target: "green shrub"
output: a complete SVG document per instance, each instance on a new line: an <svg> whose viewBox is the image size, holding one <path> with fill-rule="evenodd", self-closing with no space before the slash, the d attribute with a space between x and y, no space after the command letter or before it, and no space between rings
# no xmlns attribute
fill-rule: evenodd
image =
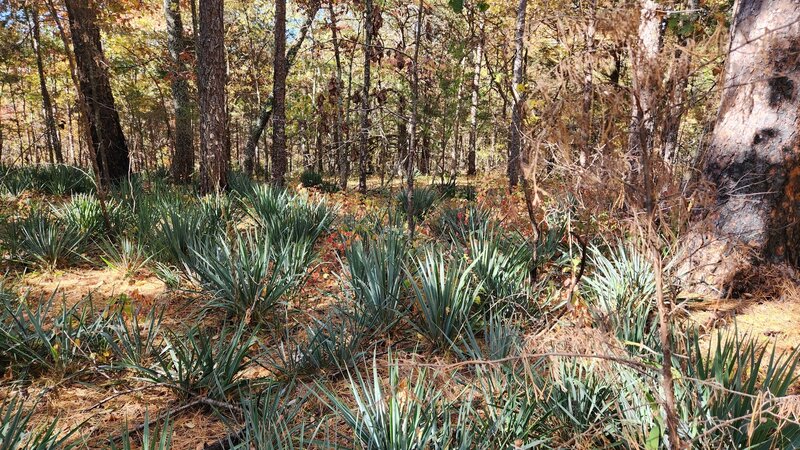
<svg viewBox="0 0 800 450"><path fill-rule="evenodd" d="M300 241L280 247L274 244L271 235L258 232L248 231L242 234L238 234L231 240L220 236L212 240L194 240L190 243L186 256L182 257L181 262L188 276L196 281L205 291L213 296L210 307L219 307L238 317L252 317L259 320L265 319L270 310L276 306L280 298L300 284L313 256L309 241Z"/></svg>
<svg viewBox="0 0 800 450"><path fill-rule="evenodd" d="M35 177L37 189L44 194L59 196L83 193L92 193L96 190L93 178L90 174L78 167L63 165L48 165L40 168L36 173Z"/></svg>
<svg viewBox="0 0 800 450"><path fill-rule="evenodd" d="M78 442L69 442L77 431L77 428L64 432L59 432L57 419L34 427L30 424L35 412L35 405L27 412L25 411L24 402L17 397L12 397L0 405L0 449L5 450L69 450L78 446Z"/></svg>
<svg viewBox="0 0 800 450"><path fill-rule="evenodd" d="M457 263L446 264L444 253L436 249L427 248L423 258L416 261L416 274L419 280L412 283L415 296L415 305L418 312L414 320L414 326L422 334L437 348L441 350L448 349L455 343L461 333L468 325L471 310L481 287L472 285L471 280L474 263L470 265L459 259Z"/></svg>
<svg viewBox="0 0 800 450"><path fill-rule="evenodd" d="M73 262L83 252L88 236L72 226L52 217L40 210L34 209L28 217L7 224L4 230L4 242L12 253L12 257L24 264L41 268L45 270L53 270Z"/></svg>
<svg viewBox="0 0 800 450"><path fill-rule="evenodd" d="M781 406L782 400L798 380L796 370L800 361L800 348L785 353L778 351L775 346L760 341L754 336L739 333L735 330L726 333L721 331L709 346L702 344L696 330L691 329L686 338L688 355L685 406L691 424L689 429L702 430L695 438L701 437L711 445L715 442L729 448L771 449L776 448L796 448L800 442L800 426L794 421L788 420Z"/></svg>
<svg viewBox="0 0 800 450"><path fill-rule="evenodd" d="M406 379L401 383L398 368L389 358L388 390L382 387L383 376L378 375L377 361L373 360L371 377L364 377L357 370L355 376L349 374L350 391L355 400L355 408L350 408L350 402L318 383L319 397L330 409L344 420L345 424L352 432L360 447L377 450L406 450L427 448L436 437L438 432L440 393L428 379L425 371L419 371L414 379L405 384Z"/></svg>
<svg viewBox="0 0 800 450"><path fill-rule="evenodd" d="M660 347L657 333L653 332L655 284L655 276L652 266L644 255L620 243L607 257L596 247L590 247L591 258L590 265L592 272L585 277L582 284L585 297L593 304L593 314L596 322L616 335L623 342L643 344L657 351Z"/></svg>
<svg viewBox="0 0 800 450"><path fill-rule="evenodd" d="M242 400L242 408L244 417L245 427L239 437L241 442L235 448L243 450L248 449L267 450L272 449L289 450L311 448L314 441L306 441L304 424L295 425L301 413L306 397L298 397L293 382L286 385L280 384L271 384L256 395Z"/></svg>
<svg viewBox="0 0 800 450"><path fill-rule="evenodd" d="M356 313L362 326L368 329L378 331L390 328L399 319L402 307L400 303L405 277L404 269L407 256L407 243L402 233L387 231L373 239L364 238L353 241L345 251L347 266L347 286L354 296Z"/></svg>
<svg viewBox="0 0 800 450"><path fill-rule="evenodd" d="M101 259L110 268L124 273L125 277L130 278L134 276L144 268L149 263L151 256L147 254L143 245L128 238L122 237L117 245L110 241L104 241L101 245L104 255Z"/></svg>
<svg viewBox="0 0 800 450"><path fill-rule="evenodd" d="M5 193L13 197L18 197L24 192L32 188L35 183L34 179L35 175L33 171L29 168L14 168L2 167L0 170L0 192Z"/></svg>
<svg viewBox="0 0 800 450"><path fill-rule="evenodd" d="M421 220L435 205L442 197L436 188L428 187L414 188L412 199L412 213L416 218ZM403 190L397 194L396 200L400 211L406 211L408 203L408 194L407 190Z"/></svg>
<svg viewBox="0 0 800 450"><path fill-rule="evenodd" d="M117 447L116 442L110 442L111 450L131 450L135 448L143 450L170 450L172 447L173 429L169 417L164 418L161 428L152 433L151 428L152 424L147 411L145 411L144 420L142 426L140 443L132 437L126 419L121 437L121 447Z"/></svg>
<svg viewBox="0 0 800 450"><path fill-rule="evenodd" d="M484 293L493 300L515 300L519 297L525 295L526 289L525 282L530 273L533 256L530 246L520 238L514 239L501 231L492 227L479 229L469 235L469 243L470 255L474 263L475 274L482 283Z"/></svg>
<svg viewBox="0 0 800 450"><path fill-rule="evenodd" d="M302 172L300 176L300 180L302 185L307 188L315 187L319 186L323 184L323 180L322 175L312 170L307 169Z"/></svg>

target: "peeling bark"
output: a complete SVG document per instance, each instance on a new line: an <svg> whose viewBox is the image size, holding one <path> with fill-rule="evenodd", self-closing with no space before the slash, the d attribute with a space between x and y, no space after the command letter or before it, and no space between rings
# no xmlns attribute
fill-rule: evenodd
<svg viewBox="0 0 800 450"><path fill-rule="evenodd" d="M702 172L702 179L710 189L710 207L699 215L685 247L679 274L696 292L719 295L735 295L746 288L747 281L765 263L788 263L795 266L800 262L800 222L797 218L800 204L800 63L800 9L793 0L741 0L734 16L730 54L727 60L721 106Z"/></svg>

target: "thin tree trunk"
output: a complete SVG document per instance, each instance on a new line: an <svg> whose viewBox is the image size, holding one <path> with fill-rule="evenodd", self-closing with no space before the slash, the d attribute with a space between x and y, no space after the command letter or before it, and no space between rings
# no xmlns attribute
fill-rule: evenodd
<svg viewBox="0 0 800 450"><path fill-rule="evenodd" d="M478 37L474 53L473 68L473 76L471 88L470 121L469 143L467 167L467 176L473 176L476 174L476 154L477 142L478 112L480 89L480 79L481 73L483 44L485 39L483 18L479 18L478 31Z"/></svg>
<svg viewBox="0 0 800 450"><path fill-rule="evenodd" d="M77 76L82 94L82 99L86 104L86 113L90 121L93 151L93 159L96 163L99 182L107 186L112 183L116 183L127 177L130 169L130 160L128 148L122 129L110 85L109 77L100 39L100 32L96 22L96 13L86 0L66 0L66 4L75 55Z"/></svg>
<svg viewBox="0 0 800 450"><path fill-rule="evenodd" d="M343 90L342 67L339 44L336 14L333 0L329 0L329 7L331 26L332 42L336 66L336 73L335 86L336 104L335 119L333 131L334 142L337 156L339 176L339 187L343 190L347 190L347 183L349 175L349 142L346 146L342 141L343 107Z"/></svg>
<svg viewBox="0 0 800 450"><path fill-rule="evenodd" d="M39 12L35 10L26 10L26 14L28 14L31 24L33 39L32 38L34 52L36 57L37 71L40 85L40 89L42 100L42 108L45 118L45 126L48 148L57 164L62 164L64 163L60 138L56 124L52 101L46 83L46 79L44 71L44 65L41 48L39 16Z"/></svg>
<svg viewBox="0 0 800 450"><path fill-rule="evenodd" d="M411 109L408 156L406 189L407 193L407 216L409 232L409 236L413 238L415 231L415 212L413 206L414 184L414 165L417 149L417 127L419 95L419 68L418 66L422 35L424 4L424 0L419 0L418 7L413 58L412 63Z"/></svg>
<svg viewBox="0 0 800 450"><path fill-rule="evenodd" d="M580 155L579 159L581 166L584 166L591 150L593 135L593 119L592 115L593 99L593 71L595 47L596 19L597 0L589 0L588 5L589 10L588 15L587 26L585 34L585 43L583 97L581 136Z"/></svg>
<svg viewBox="0 0 800 450"><path fill-rule="evenodd" d="M243 169L247 175L252 175L255 168L255 164L256 148L264 130L272 117L274 104L274 94L272 94L262 105L258 116L254 122L249 134L248 139L243 151ZM288 70L293 63L302 45L313 22L313 20L319 8L319 2L315 1L309 10L305 23L301 26L299 34L296 40L286 53L287 76Z"/></svg>
<svg viewBox="0 0 800 450"><path fill-rule="evenodd" d="M175 120L175 127L171 170L173 178L178 182L190 182L194 164L194 154L191 109L187 76L187 69L184 59L186 48L183 33L183 25L180 10L180 0L164 0L164 8L166 20L168 37L168 44L171 61L170 73L173 109Z"/></svg>
<svg viewBox="0 0 800 450"><path fill-rule="evenodd" d="M370 86L370 76L372 48L373 20L373 0L365 0L365 35L363 48L364 50L363 85L361 100L361 108L359 142L359 190L362 194L366 193L367 187L367 161L369 149L369 114L370 104L369 100Z"/></svg>
<svg viewBox="0 0 800 450"><path fill-rule="evenodd" d="M629 193L629 202L641 197L644 192L644 210L652 209L652 176L649 165L654 142L653 137L655 122L656 97L659 85L657 63L661 34L661 20L659 14L659 6L654 0L641 0L637 43L632 48L632 76L632 110L629 128L628 150L631 166L628 179Z"/></svg>
<svg viewBox="0 0 800 450"><path fill-rule="evenodd" d="M271 157L272 161L272 183L278 186L284 186L287 167L286 130L286 79L288 70L286 58L286 0L275 0L275 23L274 27L275 43L275 50L273 72L273 114L272 123L273 127Z"/></svg>
<svg viewBox="0 0 800 450"><path fill-rule="evenodd" d="M200 127L201 164L201 193L207 194L224 190L227 186L227 175L228 167L226 97L225 87L226 83L224 32L223 0L201 0L199 6L199 33L197 47L197 55Z"/></svg>
<svg viewBox="0 0 800 450"><path fill-rule="evenodd" d="M519 183L519 160L521 153L523 136L522 129L522 117L525 98L525 92L522 85L524 81L524 40L527 0L520 0L518 5L515 32L515 54L513 68L513 80L512 89L513 101L508 154L507 170L510 188L512 189Z"/></svg>

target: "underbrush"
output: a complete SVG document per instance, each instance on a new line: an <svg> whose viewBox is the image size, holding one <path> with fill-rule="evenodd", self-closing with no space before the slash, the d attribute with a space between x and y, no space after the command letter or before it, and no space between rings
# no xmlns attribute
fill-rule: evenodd
<svg viewBox="0 0 800 450"><path fill-rule="evenodd" d="M47 296L0 288L0 369L7 394L0 413L0 448L175 448L173 423L188 409L200 412L226 424L226 449L354 448L373 449L670 448L660 379L663 360L656 309L656 274L645 253L628 239L610 244L576 239L574 218L553 209L544 217L539 238L474 202L455 199L441 188L415 191L414 210L421 220L420 232L411 238L392 195L382 208L358 216L315 196L266 187L240 176L230 193L199 198L185 187L139 181L120 189L103 209L93 193L77 193L49 202L32 202L3 227L2 246L14 279L30 269L52 271L87 264L115 269L131 280L153 273L169 285L173 295L144 306L129 300L102 303L91 297L69 304L58 294ZM800 350L783 352L758 337L730 329L710 333L676 317L671 323L678 437L690 448L800 448L800 433L793 396ZM38 390L47 379L43 397L77 383L94 386L111 379L135 384L134 389L160 388L173 402L169 409L114 429L101 446L82 435L83 428L62 429L54 419L39 420L37 405L14 393ZM7 192L26 184L20 180L7 182Z"/></svg>

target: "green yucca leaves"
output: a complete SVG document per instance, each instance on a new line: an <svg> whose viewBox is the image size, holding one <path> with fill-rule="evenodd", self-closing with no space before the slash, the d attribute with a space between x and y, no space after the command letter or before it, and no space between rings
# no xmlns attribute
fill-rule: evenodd
<svg viewBox="0 0 800 450"><path fill-rule="evenodd" d="M363 238L355 241L345 250L347 265L347 286L351 291L356 302L355 309L363 327L376 331L388 329L399 319L401 310L400 298L402 294L408 245L403 233L387 231L374 239Z"/></svg>
<svg viewBox="0 0 800 450"><path fill-rule="evenodd" d="M437 189L429 187L414 188L412 199L412 214L419 219L422 219L442 197L442 196ZM406 190L402 190L397 196L398 208L402 211L406 211L408 204L408 193Z"/></svg>
<svg viewBox="0 0 800 450"><path fill-rule="evenodd" d="M231 240L221 237L205 242L195 241L189 246L188 255L183 257L182 262L187 274L198 282L202 288L214 297L210 306L223 308L233 315L263 319L270 310L275 307L282 296L299 285L313 256L309 241L300 241L280 247L275 246L270 236L256 231L248 231L237 235Z"/></svg>
<svg viewBox="0 0 800 450"><path fill-rule="evenodd" d="M35 266L47 270L53 270L59 267L70 263L79 257L84 248L87 235L70 225L48 215L42 211L34 209L28 217L8 224L4 231L4 241L12 252L12 258L27 265Z"/></svg>
<svg viewBox="0 0 800 450"><path fill-rule="evenodd" d="M121 447L117 447L116 442L111 442L111 450L130 450L137 448L144 450L170 450L172 447L173 428L169 417L165 418L160 429L156 430L155 433L150 429L152 425L147 411L145 411L143 426L141 433L140 445L134 444L134 439L131 435L126 420L121 438Z"/></svg>
<svg viewBox="0 0 800 450"><path fill-rule="evenodd" d="M382 378L378 372L377 361L373 358L371 375L364 376L359 372L349 373L349 382L351 394L355 399L355 408L351 408L340 396L318 383L319 399L342 418L347 426L353 433L359 448L375 450L411 450L427 448L438 434L439 410L439 399L441 395L428 378L426 371L419 371L413 379L401 379L397 365L389 359L388 388L383 387Z"/></svg>
<svg viewBox="0 0 800 450"><path fill-rule="evenodd" d="M432 344L440 350L450 348L456 341L461 331L467 327L470 317L470 312L480 291L481 285L474 285L471 281L474 263L468 265L462 260L446 262L446 257L442 252L428 247L421 258L416 261L416 273L418 281L412 283L417 313L414 325Z"/></svg>
<svg viewBox="0 0 800 450"><path fill-rule="evenodd" d="M15 396L0 405L0 450L65 450L76 448L78 443L68 442L77 431L78 427L62 433L58 428L58 420L54 420L34 428L29 426L35 412L35 406L26 412L23 402Z"/></svg>

